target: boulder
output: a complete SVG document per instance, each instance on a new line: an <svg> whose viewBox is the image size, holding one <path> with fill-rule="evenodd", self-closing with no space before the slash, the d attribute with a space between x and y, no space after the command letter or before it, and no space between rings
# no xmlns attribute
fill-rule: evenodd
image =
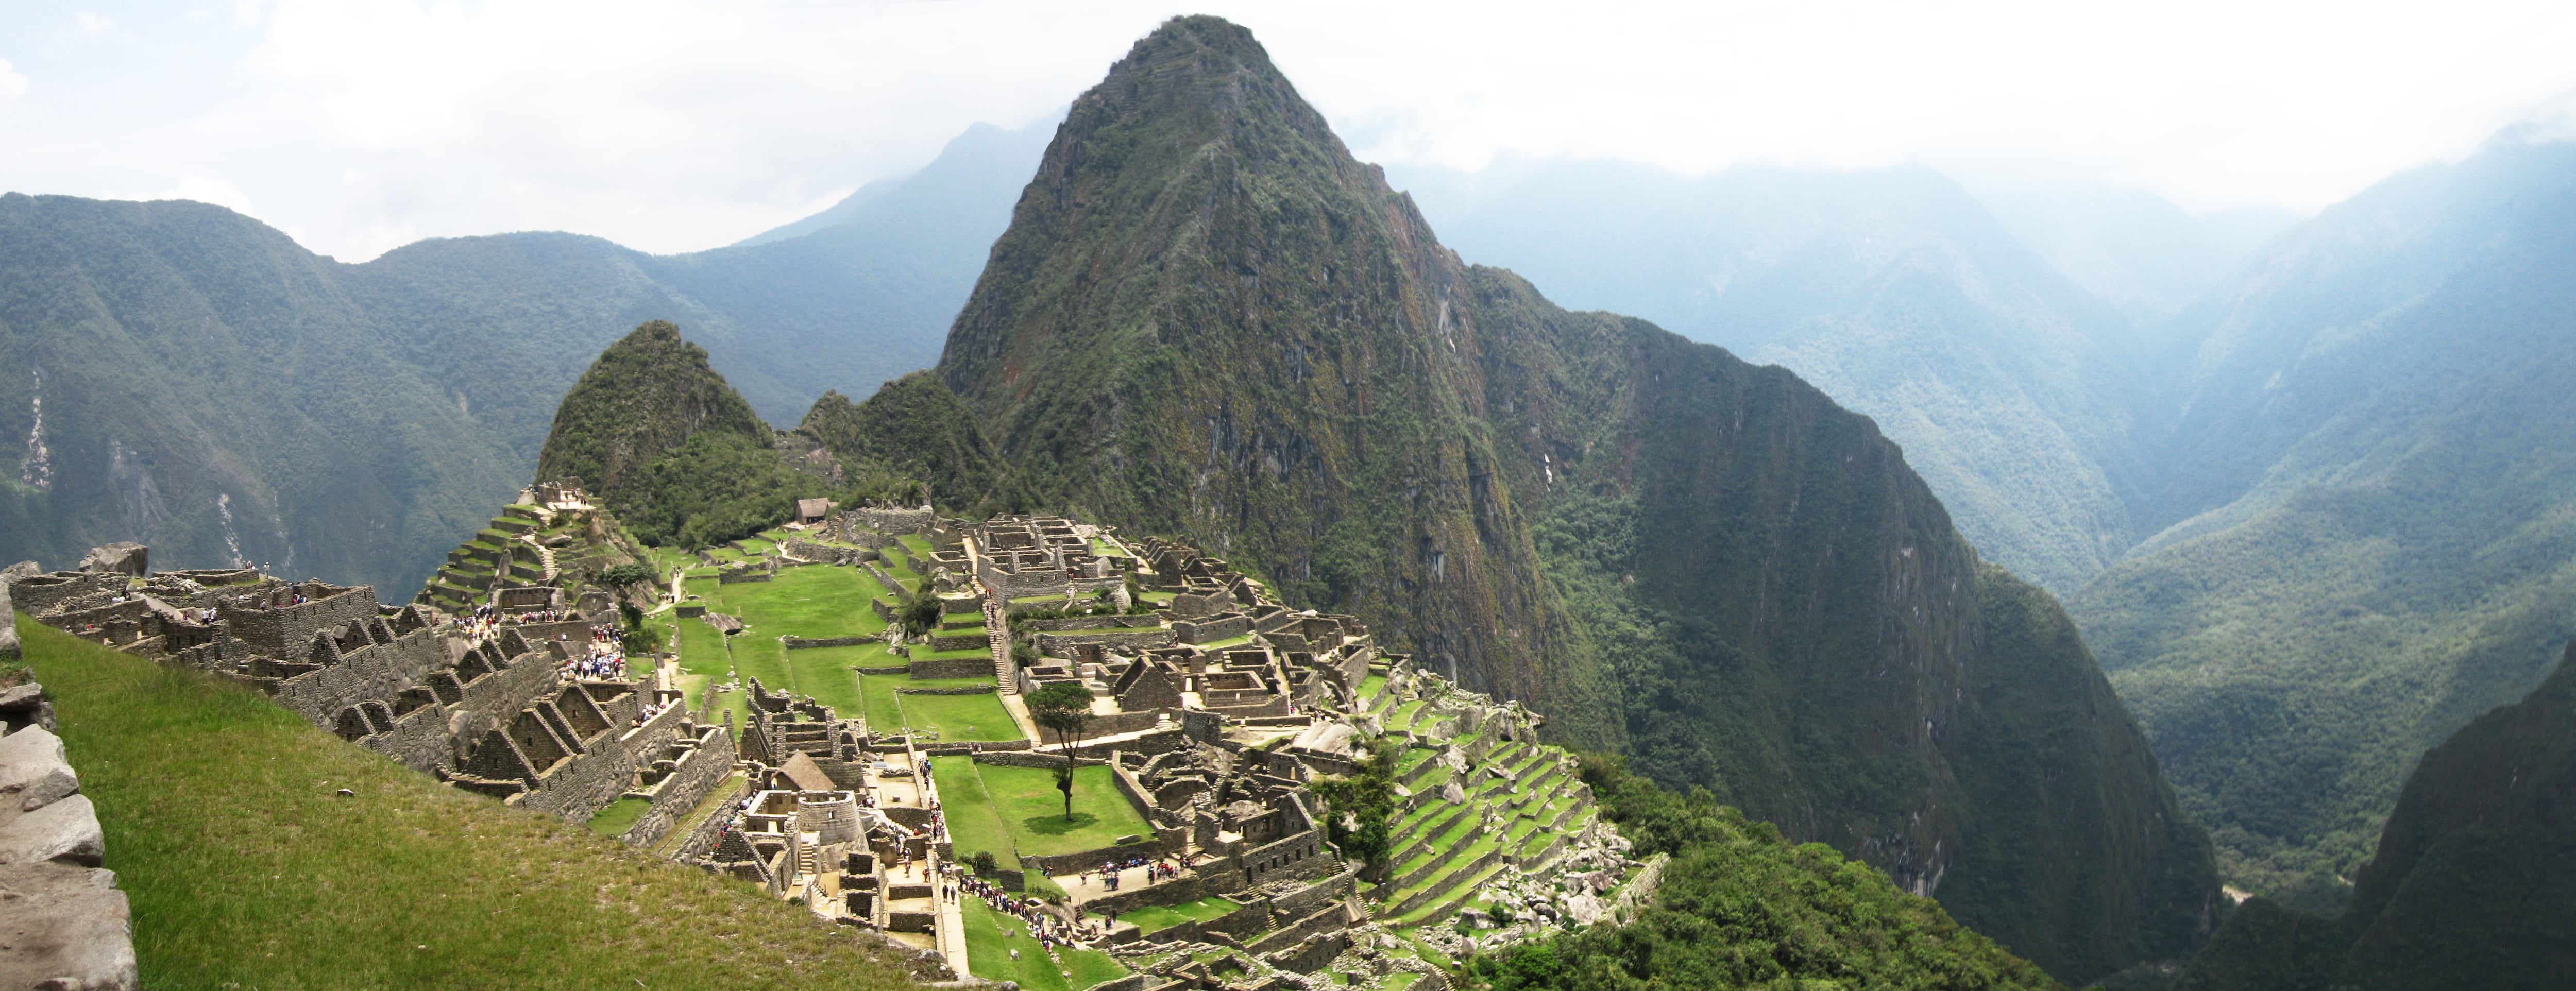
<svg viewBox="0 0 2576 991"><path fill-rule="evenodd" d="M19 562L0 570L0 583L11 582L21 578L40 576L45 573L37 561L28 560Z"/></svg>
<svg viewBox="0 0 2576 991"><path fill-rule="evenodd" d="M33 811L76 793L79 787L77 775L67 762L63 745L59 738L41 726L31 726L0 738L0 799L15 799L21 811Z"/></svg>
<svg viewBox="0 0 2576 991"><path fill-rule="evenodd" d="M95 867L103 861L104 837L89 798L75 794L23 815L0 828L0 864L28 864L46 861L60 861Z"/></svg>
<svg viewBox="0 0 2576 991"><path fill-rule="evenodd" d="M140 986L131 938L131 913L125 894L115 889L115 872L47 862L0 867L0 886L9 896L0 900L0 932L8 935L0 944L0 987L82 989L89 991L126 991Z"/></svg>
<svg viewBox="0 0 2576 991"><path fill-rule="evenodd" d="M1457 782L1453 780L1444 785L1442 791L1442 797L1444 801L1453 804L1463 803L1466 799L1466 794Z"/></svg>
<svg viewBox="0 0 2576 991"><path fill-rule="evenodd" d="M140 577L148 574L148 549L142 544L131 542L117 542L94 548L85 556L79 570L88 573L119 573Z"/></svg>

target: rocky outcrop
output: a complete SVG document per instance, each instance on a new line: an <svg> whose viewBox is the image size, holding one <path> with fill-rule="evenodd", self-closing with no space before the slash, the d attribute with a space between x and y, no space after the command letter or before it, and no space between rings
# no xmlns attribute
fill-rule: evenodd
<svg viewBox="0 0 2576 991"><path fill-rule="evenodd" d="M52 714L39 686L29 684L0 693L0 714L11 731L0 739L0 987L64 989L130 989L138 986L137 966L131 938L130 909L113 871L102 869L105 853L104 835L91 800L78 793L79 781L60 738L51 733Z"/></svg>

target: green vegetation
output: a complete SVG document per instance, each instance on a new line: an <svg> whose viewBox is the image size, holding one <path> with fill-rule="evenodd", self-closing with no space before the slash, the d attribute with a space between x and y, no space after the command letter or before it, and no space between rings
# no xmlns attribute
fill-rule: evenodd
<svg viewBox="0 0 2576 991"><path fill-rule="evenodd" d="M1241 907L1238 903L1221 897L1211 896L1168 906L1153 906L1133 910L1118 916L1118 920L1137 925L1142 932L1149 935L1178 924L1191 921L1210 921L1235 911Z"/></svg>
<svg viewBox="0 0 2576 991"><path fill-rule="evenodd" d="M2371 862L2359 870L2349 908L2324 919L2258 896L2239 908L2176 986L2183 991L2323 991L2334 988L2438 991L2562 986L2570 975L2569 947L2576 947L2576 849L2568 841L2565 801L2576 781L2576 645L2570 645L2547 680L2524 700L2482 715L2423 756L2394 805Z"/></svg>
<svg viewBox="0 0 2576 991"><path fill-rule="evenodd" d="M624 835L651 808L651 802L645 799L626 797L613 802L595 815L589 823L590 830L600 835L614 838Z"/></svg>
<svg viewBox="0 0 2576 991"><path fill-rule="evenodd" d="M855 403L837 391L826 391L807 412L799 428L844 460L880 463L905 476L924 480L914 492L888 491L884 496L910 506L935 498L944 504L968 508L967 516L980 518L997 505L989 497L1006 483L1006 468L996 457L971 414L929 371L918 371L885 383L865 404Z"/></svg>
<svg viewBox="0 0 2576 991"><path fill-rule="evenodd" d="M772 581L723 584L710 580L690 582L690 590L702 595L710 609L743 618L746 631L732 639L729 663L744 676L759 678L768 689L808 695L842 712L858 714L866 707L852 668L903 664L881 644L787 650L778 638L787 636L815 639L877 635L886 625L867 605L874 596L874 583L861 571L848 567L808 566L782 569ZM683 633L682 665L694 673L714 674L693 657L689 637L706 646L715 631L697 620L684 621L702 628L704 634Z"/></svg>
<svg viewBox="0 0 2576 991"><path fill-rule="evenodd" d="M22 618L19 628L28 658L56 701L62 735L106 832L108 859L140 920L134 945L147 986L299 988L444 985L531 988L597 988L646 981L655 986L798 985L823 972L861 988L909 987L889 954L875 953L802 910L731 880L656 858L576 826L451 788L342 741L248 691L87 644Z"/></svg>
<svg viewBox="0 0 2576 991"><path fill-rule="evenodd" d="M1383 864L1391 850L1396 812L1394 805L1394 778L1401 747L1383 735L1366 740L1367 753L1351 776L1318 778L1311 786L1325 802L1327 810L1327 839L1346 857L1374 868Z"/></svg>
<svg viewBox="0 0 2576 991"><path fill-rule="evenodd" d="M979 900L970 898L964 902L967 949L973 976L992 981L1013 981L1028 991L1078 991L1125 975L1128 971L1105 953L1079 949L1058 949L1052 958L1016 919L993 910ZM1016 960L1010 956L1014 950L1020 955Z"/></svg>
<svg viewBox="0 0 2576 991"><path fill-rule="evenodd" d="M990 796L994 816L1011 835L1013 848L1022 854L1045 856L1071 853L1111 846L1118 836L1133 835L1150 838L1155 832L1113 784L1111 770L1104 766L1078 767L1073 816L1069 819L1057 808L1052 770L978 764L973 769L983 791ZM939 778L943 796L949 786L947 777Z"/></svg>
<svg viewBox="0 0 2576 991"><path fill-rule="evenodd" d="M538 479L581 478L587 491L628 515L618 500L633 475L652 462L677 451L692 437L730 437L763 449L770 444L770 431L744 400L710 367L705 350L682 339L678 328L665 320L647 321L603 351L564 396L539 461Z"/></svg>
<svg viewBox="0 0 2576 991"><path fill-rule="evenodd" d="M1024 739L1025 735L995 693L964 695L900 695L898 700L903 716L903 725L915 732L926 730L936 731L938 741L1003 741Z"/></svg>
<svg viewBox="0 0 2576 991"><path fill-rule="evenodd" d="M1590 759L1583 770L1608 815L1638 846L1639 855L1671 855L1657 898L1633 922L1517 944L1501 954L1466 961L1467 972L1499 991L1705 987L2057 988L2058 984L2036 967L1953 921L1937 903L1902 892L1881 872L1841 856L1823 844L1792 845L1770 823L1756 822L1698 792L1685 796L1663 790L1604 761Z"/></svg>

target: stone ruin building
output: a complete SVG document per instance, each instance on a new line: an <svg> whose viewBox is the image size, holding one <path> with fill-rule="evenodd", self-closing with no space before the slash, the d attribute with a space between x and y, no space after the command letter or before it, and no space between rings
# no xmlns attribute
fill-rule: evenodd
<svg viewBox="0 0 2576 991"><path fill-rule="evenodd" d="M1091 697L1091 726L1069 756L1016 708L1022 739L964 742L882 725L746 678L744 724L694 717L663 668L616 681L567 670L611 600L558 577L617 558L614 535L574 485L533 489L457 553L415 603L386 607L369 588L283 580L244 568L150 573L143 548L101 550L82 572L8 572L19 608L74 635L244 683L353 743L503 803L583 821L621 797L649 803L625 838L908 947L932 977L969 973L958 881L992 885L1065 943L1106 951L1133 971L1114 991L1302 988L1329 970L1356 985L1446 989L1447 977L1408 945L1464 954L1553 927L1623 917L1659 878L1596 813L1567 753L1539 743L1540 716L1457 688L1382 647L1356 618L1288 608L1262 583L1183 542L1121 540L1099 528L1047 516L958 521L924 509L826 508L756 562L720 569L719 582L770 581L785 567L853 567L898 587L885 565L902 564L940 604L942 622L914 640L887 626L900 665L861 673L941 680L992 677L984 686L902 690L1023 696L1070 683ZM1147 827L1098 849L996 862L980 874L950 833L933 756L987 766L1104 768L1118 796ZM1392 850L1376 865L1336 849L1317 778L1355 773L1375 740L1397 753ZM1144 929L1122 915L1220 897L1234 905L1222 915ZM1102 865L1145 861L1168 868L1151 883L1131 869L1112 890ZM683 596L675 614L743 628ZM858 644L855 637L785 643L788 648Z"/></svg>
<svg viewBox="0 0 2576 991"><path fill-rule="evenodd" d="M386 607L371 587L288 581L247 568L142 572L140 549L113 558L138 567L28 574L32 567L11 569L9 589L18 607L46 624L129 653L197 669L248 686L328 731L454 786L580 823L622 797L651 803L629 839L656 840L735 768L735 736L724 726L702 724L654 671L619 680L576 674L566 664L590 649L594 624L607 621L604 598L587 611L569 604L561 587L535 584L497 590L491 622L478 624L421 603ZM576 488L552 485L503 519L524 521L529 535L588 511Z"/></svg>
<svg viewBox="0 0 2576 991"><path fill-rule="evenodd" d="M1108 768L1118 793L1151 828L1100 849L1000 863L982 878L1012 892L1036 891L1042 874L1072 899L1043 907L1083 944L1110 951L1139 972L1117 983L1124 991L1306 987L1305 976L1333 970L1367 981L1403 973L1416 989L1448 986L1436 967L1396 950L1400 930L1464 951L1556 926L1616 917L1653 888L1660 867L1629 860L1625 841L1595 814L1569 754L1539 744L1540 716L1457 688L1380 647L1356 618L1287 609L1260 583L1187 545L1152 538L1130 546L1067 519L1012 517L973 523L904 510L839 513L821 525L836 546L784 544L786 563L848 563L873 570L903 534L927 538L932 553L907 560L952 616L988 615L1037 647L1037 662L1020 665L997 637L988 665L1002 693L1024 695L1069 682L1093 697L1092 723L1073 760ZM1066 758L1030 725L1021 741L933 741L840 715L808 699L771 693L754 682L742 756L753 770L725 814L710 819L677 855L806 904L819 916L884 932L963 971L970 965L942 879L978 876L945 828L931 756L963 757L977 764L1051 768ZM1389 860L1374 868L1344 857L1331 843L1315 778L1352 773L1381 737L1401 754L1394 793L1401 820ZM1240 906L1222 917L1145 931L1117 915L1216 896ZM1107 862L1140 858L1176 866L1176 876L1115 891L1075 881ZM891 671L944 679L968 673L953 662L916 661ZM1116 606L1052 618L1015 615L1056 604ZM1520 904L1506 921L1469 903ZM920 646L951 649L935 629ZM1130 613L1139 594L1158 607Z"/></svg>

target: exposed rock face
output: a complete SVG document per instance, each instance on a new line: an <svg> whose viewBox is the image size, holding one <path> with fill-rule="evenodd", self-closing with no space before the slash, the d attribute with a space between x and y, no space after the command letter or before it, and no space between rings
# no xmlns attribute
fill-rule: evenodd
<svg viewBox="0 0 2576 991"><path fill-rule="evenodd" d="M116 542L93 548L83 559L79 570L91 573L120 573L143 578L149 573L147 548L141 544L130 542Z"/></svg>
<svg viewBox="0 0 2576 991"><path fill-rule="evenodd" d="M1182 18L1150 35L1075 104L950 337L939 371L1038 499L1139 529L1181 533L1273 580L1293 603L1349 612L1468 688L1538 702L1556 739L1633 754L1636 767L1672 786L1705 785L1753 814L1881 865L1914 890L1939 894L1957 917L2072 981L2187 949L2204 931L2216 887L2204 837L2182 817L2135 728L2050 598L1979 560L1893 443L1796 377L1612 314L1563 312L1510 272L1462 265L1373 167L1356 162L1244 30L1212 18ZM1456 711L1446 733L1491 714Z"/></svg>
<svg viewBox="0 0 2576 991"><path fill-rule="evenodd" d="M0 894L0 986L67 989L130 989L138 986L137 964L131 941L130 908L111 871L99 869L105 853L103 832L90 799L77 793L79 777L67 760L64 745L47 727L12 717L13 732L0 739ZM21 685L0 698L0 715L30 712L42 698L41 686Z"/></svg>

